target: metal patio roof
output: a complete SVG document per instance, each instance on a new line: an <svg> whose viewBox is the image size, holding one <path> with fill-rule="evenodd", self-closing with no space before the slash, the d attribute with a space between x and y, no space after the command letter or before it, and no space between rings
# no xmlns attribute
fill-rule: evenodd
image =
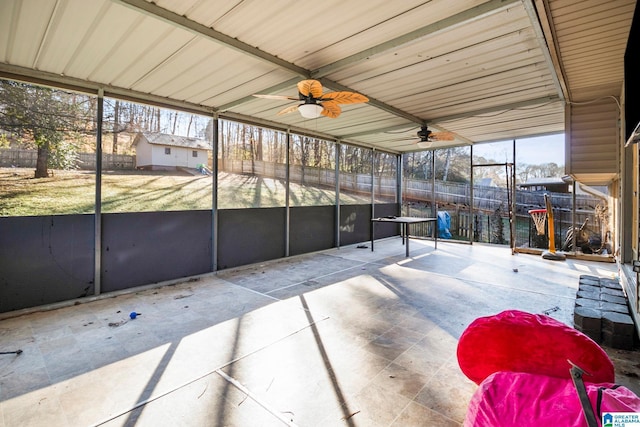
<svg viewBox="0 0 640 427"><path fill-rule="evenodd" d="M469 144L564 132L565 106L568 102L583 102L606 96L620 97L623 77L623 58L635 7L634 0L400 0L152 0L1 0L0 5L0 76L95 92L102 89L106 95L176 107L311 134L392 152L418 151L416 133L422 123L433 129L455 132L455 141L434 143L434 147ZM303 119L298 113L276 116L287 103L252 97L256 93L297 96L296 81L307 78L320 79L326 91L349 90L364 94L371 100L365 104L345 105L339 118Z"/></svg>

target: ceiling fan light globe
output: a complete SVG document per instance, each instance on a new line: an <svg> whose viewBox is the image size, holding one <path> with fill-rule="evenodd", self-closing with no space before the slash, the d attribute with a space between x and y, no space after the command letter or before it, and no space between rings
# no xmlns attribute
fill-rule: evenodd
<svg viewBox="0 0 640 427"><path fill-rule="evenodd" d="M433 143L434 142L428 141L421 141L417 143L417 146L420 148L427 149L432 147Z"/></svg>
<svg viewBox="0 0 640 427"><path fill-rule="evenodd" d="M302 117L311 119L320 117L323 110L323 106L316 104L306 103L299 106L298 109Z"/></svg>

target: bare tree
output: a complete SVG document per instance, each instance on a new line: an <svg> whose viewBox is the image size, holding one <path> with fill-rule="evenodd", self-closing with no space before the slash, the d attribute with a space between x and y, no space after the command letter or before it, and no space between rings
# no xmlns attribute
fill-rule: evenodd
<svg viewBox="0 0 640 427"><path fill-rule="evenodd" d="M173 120L171 133L174 134L175 134L176 131L177 121L179 114L177 111L173 113L169 113L171 119L171 116L173 116ZM187 134L188 136L188 133Z"/></svg>
<svg viewBox="0 0 640 427"><path fill-rule="evenodd" d="M90 115L92 104L87 96L72 94L63 91L11 81L0 80L0 127L33 144L37 147L37 156L35 178L47 177L50 160L54 155L65 167L72 163L68 162L75 153L75 147L68 142L77 135L86 135L94 132L92 126L94 122Z"/></svg>
<svg viewBox="0 0 640 427"><path fill-rule="evenodd" d="M195 116L192 114L189 117L189 121L188 123L186 135L189 136L191 131L191 127L193 123L194 119ZM175 134L175 131L174 132Z"/></svg>
<svg viewBox="0 0 640 427"><path fill-rule="evenodd" d="M120 104L119 100L115 100L114 111L113 131L113 135L112 154L118 154L118 136L120 129Z"/></svg>

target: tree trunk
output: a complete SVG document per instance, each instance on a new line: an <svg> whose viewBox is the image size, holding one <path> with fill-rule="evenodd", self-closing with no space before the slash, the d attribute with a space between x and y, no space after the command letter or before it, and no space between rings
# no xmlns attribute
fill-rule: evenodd
<svg viewBox="0 0 640 427"><path fill-rule="evenodd" d="M135 104L129 103L128 104L128 124L127 129L130 133L134 128L134 119L137 119L137 110L135 106ZM136 126L136 130L139 130L139 126Z"/></svg>
<svg viewBox="0 0 640 427"><path fill-rule="evenodd" d="M314 139L313 147L314 155L314 161L312 165L310 166L319 167L320 167L321 163L321 153L322 155L321 148L321 144L319 140L318 139Z"/></svg>
<svg viewBox="0 0 640 427"><path fill-rule="evenodd" d="M242 145L241 161L242 159L243 161L246 157L246 153L247 149L246 140L247 125L242 124L239 130L240 130L240 138Z"/></svg>
<svg viewBox="0 0 640 427"><path fill-rule="evenodd" d="M282 163L280 160L280 149L279 136L279 132L274 132L273 137L273 144L271 150L272 154L271 155L271 160L275 163Z"/></svg>
<svg viewBox="0 0 640 427"><path fill-rule="evenodd" d="M113 136L112 153L113 154L117 154L118 152L118 140L119 126L120 128L119 121L119 113L120 115L119 108L119 101L117 100L115 101L114 110Z"/></svg>
<svg viewBox="0 0 640 427"><path fill-rule="evenodd" d="M187 129L186 136L189 137L191 129L192 124L194 119L194 115L190 115L189 121ZM175 134L175 129L174 132Z"/></svg>
<svg viewBox="0 0 640 427"><path fill-rule="evenodd" d="M263 135L262 128L258 126L257 131L257 135L255 149L256 153L255 154L256 160L262 161L263 159Z"/></svg>
<svg viewBox="0 0 640 427"><path fill-rule="evenodd" d="M36 165L35 178L44 178L48 177L48 166L49 146L49 142L47 141L38 145Z"/></svg>
<svg viewBox="0 0 640 427"><path fill-rule="evenodd" d="M445 164L444 168L443 181L447 181L448 174L451 164L451 149L447 149L446 152Z"/></svg>

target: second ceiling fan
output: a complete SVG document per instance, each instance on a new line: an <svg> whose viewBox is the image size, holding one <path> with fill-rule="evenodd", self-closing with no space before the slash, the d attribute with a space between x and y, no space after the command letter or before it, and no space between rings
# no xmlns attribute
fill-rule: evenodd
<svg viewBox="0 0 640 427"><path fill-rule="evenodd" d="M323 86L318 80L309 79L298 82L297 86L299 94L298 97L280 95L254 94L253 96L266 99L301 101L303 102L285 108L277 113L280 115L298 111L304 118L317 118L321 116L325 116L331 118L337 118L341 113L340 104L351 104L368 102L368 98L358 93L346 91L342 91L323 93Z"/></svg>
<svg viewBox="0 0 640 427"><path fill-rule="evenodd" d="M428 143L438 141L451 141L455 139L455 135L451 132L433 132L429 130L427 126L422 126L416 135L420 138L418 143Z"/></svg>

